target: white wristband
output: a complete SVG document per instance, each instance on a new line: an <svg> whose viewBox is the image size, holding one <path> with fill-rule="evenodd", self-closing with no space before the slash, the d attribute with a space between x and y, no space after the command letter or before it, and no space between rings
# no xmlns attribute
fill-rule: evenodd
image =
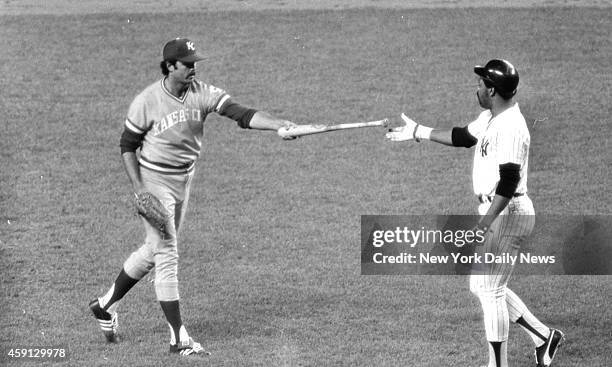
<svg viewBox="0 0 612 367"><path fill-rule="evenodd" d="M433 130L433 128L427 127L422 125L418 125L415 129L414 136L415 140L418 142L422 139L430 140L431 133Z"/></svg>

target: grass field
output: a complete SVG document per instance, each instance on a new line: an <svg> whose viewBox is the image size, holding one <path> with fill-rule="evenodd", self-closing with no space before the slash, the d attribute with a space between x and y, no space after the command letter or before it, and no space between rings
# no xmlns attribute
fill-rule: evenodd
<svg viewBox="0 0 612 367"><path fill-rule="evenodd" d="M191 37L212 58L198 65L199 78L223 88L244 104L267 110L300 123L360 121L391 117L397 122L400 111L429 126L446 127L469 122L478 114L472 66L494 57L505 57L517 65L521 76L519 103L529 122L532 136L529 187L538 214L610 214L610 103L612 79L611 8L551 7L543 8L380 9L212 12L161 14L22 15L0 16L0 69L6 80L1 93L2 165L0 200L0 314L2 351L23 346L68 346L71 359L60 364L75 366L122 365L175 365L177 358L166 354L167 329L151 283L141 282L123 301L120 318L125 343L106 346L86 306L90 299L108 289L123 261L142 241L142 229L131 205L130 188L120 160L118 141L127 107L135 94L159 77L161 45L178 35ZM285 143L274 134L241 130L232 122L215 116L208 118L202 155L198 165L180 248L182 315L191 333L213 351L211 358L180 361L183 365L241 366L477 366L486 362L486 348L478 301L469 293L466 278L435 276L359 276L359 226L361 214L474 213L475 202L471 195L471 150L455 150L424 143L418 145L386 143L380 131L364 130L326 134ZM610 276L530 276L511 279L511 286L544 321L567 332L568 341L554 366L611 366ZM531 343L519 328L511 328L509 354L513 367L533 364ZM4 359L0 364L29 364Z"/></svg>

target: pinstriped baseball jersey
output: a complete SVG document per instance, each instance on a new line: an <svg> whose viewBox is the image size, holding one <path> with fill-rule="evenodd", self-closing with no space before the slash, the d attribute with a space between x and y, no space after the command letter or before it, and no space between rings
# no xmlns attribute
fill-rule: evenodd
<svg viewBox="0 0 612 367"><path fill-rule="evenodd" d="M517 103L515 105L493 118L490 110L483 111L477 119L468 125L469 132L478 139L474 155L473 174L473 187L475 195L494 195L499 179L499 165L507 163L514 163L520 165L520 179L515 193L527 193L528 156L530 143L530 135L524 118Z"/></svg>
<svg viewBox="0 0 612 367"><path fill-rule="evenodd" d="M162 79L143 90L130 105L125 123L126 128L138 134L145 133L140 155L139 162L142 166L159 171L172 172L178 168L183 169L190 169L200 153L203 134L203 125L207 115L212 112L218 112L230 96L223 90L196 80L192 82L184 96L180 99L171 94L165 87Z"/></svg>

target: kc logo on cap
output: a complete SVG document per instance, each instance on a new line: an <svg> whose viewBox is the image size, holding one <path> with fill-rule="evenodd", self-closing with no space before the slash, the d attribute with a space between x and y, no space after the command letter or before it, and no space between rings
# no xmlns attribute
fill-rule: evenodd
<svg viewBox="0 0 612 367"><path fill-rule="evenodd" d="M186 62L190 63L202 60L205 58L196 51L195 44L191 40L184 38L177 38L170 41L164 46L163 51L163 59L167 61L177 61Z"/></svg>

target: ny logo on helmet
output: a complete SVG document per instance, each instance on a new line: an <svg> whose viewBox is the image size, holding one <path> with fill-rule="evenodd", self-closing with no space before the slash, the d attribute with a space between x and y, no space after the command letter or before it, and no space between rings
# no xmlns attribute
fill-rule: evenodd
<svg viewBox="0 0 612 367"><path fill-rule="evenodd" d="M186 42L187 49L190 50L195 51L195 47L193 42L189 41L190 42Z"/></svg>

